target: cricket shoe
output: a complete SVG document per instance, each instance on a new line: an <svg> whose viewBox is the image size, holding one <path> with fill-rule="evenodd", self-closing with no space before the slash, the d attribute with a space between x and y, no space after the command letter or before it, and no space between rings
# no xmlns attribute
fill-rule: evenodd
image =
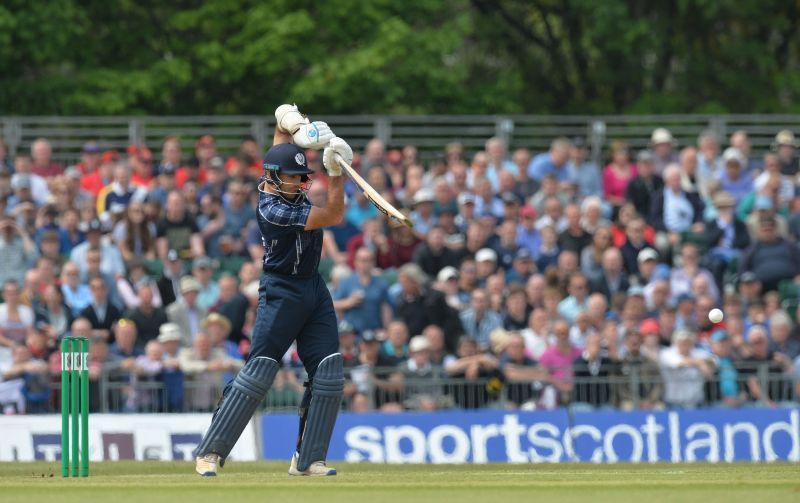
<svg viewBox="0 0 800 503"><path fill-rule="evenodd" d="M304 471L300 471L297 466L299 456L296 452L292 458L288 474L294 476L333 476L337 475L336 469L327 467L325 461L318 461L314 462Z"/></svg>
<svg viewBox="0 0 800 503"><path fill-rule="evenodd" d="M220 458L219 454L213 453L209 453L201 457L199 455L196 459L196 472L204 477L211 477L216 476Z"/></svg>

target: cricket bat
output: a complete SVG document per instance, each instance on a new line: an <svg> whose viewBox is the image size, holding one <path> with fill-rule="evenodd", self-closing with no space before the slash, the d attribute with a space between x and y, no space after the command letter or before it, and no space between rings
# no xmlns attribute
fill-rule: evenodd
<svg viewBox="0 0 800 503"><path fill-rule="evenodd" d="M337 153L336 160L348 175L356 184L364 194L367 199L374 204L377 209L390 218L413 229L413 222L388 202L341 157Z"/></svg>

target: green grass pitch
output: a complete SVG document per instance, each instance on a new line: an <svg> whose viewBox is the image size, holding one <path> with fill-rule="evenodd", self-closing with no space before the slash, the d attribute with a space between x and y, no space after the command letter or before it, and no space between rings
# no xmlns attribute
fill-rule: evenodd
<svg viewBox="0 0 800 503"><path fill-rule="evenodd" d="M231 461L215 479L195 476L193 462L109 462L91 464L89 479L62 479L58 463L0 463L0 501L5 503L60 502L148 503L189 501L231 503L242 501L272 502L359 503L405 502L502 503L517 501L599 503L636 501L640 503L677 502L770 503L800 501L800 464L709 464L603 465L575 464L549 465L377 465L336 463L340 476L321 478L297 478L286 475L287 463L261 462L246 463Z"/></svg>

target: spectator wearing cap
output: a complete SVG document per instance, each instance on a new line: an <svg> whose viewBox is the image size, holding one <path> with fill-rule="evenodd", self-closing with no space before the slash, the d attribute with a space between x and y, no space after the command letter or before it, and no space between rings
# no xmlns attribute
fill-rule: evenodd
<svg viewBox="0 0 800 503"><path fill-rule="evenodd" d="M97 197L97 213L100 218L107 221L111 219L111 215L118 215L124 212L132 200L143 201L146 194L146 190L131 184L131 175L129 166L119 164L114 167L113 174L114 178L112 183L100 191Z"/></svg>
<svg viewBox="0 0 800 503"><path fill-rule="evenodd" d="M400 364L409 358L409 330L406 324L400 320L394 320L389 323L386 328L386 339L381 346L381 352L387 360L394 366Z"/></svg>
<svg viewBox="0 0 800 503"><path fill-rule="evenodd" d="M549 267L557 264L561 252L558 246L558 240L556 231L553 226L548 225L543 227L539 230L540 240L538 249L535 253L537 270L544 271Z"/></svg>
<svg viewBox="0 0 800 503"><path fill-rule="evenodd" d="M50 196L47 180L41 176L33 172L33 164L31 158L26 155L16 155L14 161L14 173L11 178L11 187L14 192L13 197L22 200L27 200L31 199L38 205L44 204ZM13 202L9 201L9 209L13 208ZM18 191L26 190L29 192L23 194Z"/></svg>
<svg viewBox="0 0 800 503"><path fill-rule="evenodd" d="M491 332L503 326L503 320L500 314L490 309L487 293L482 290L477 289L472 292L470 302L470 307L460 312L459 317L465 334L474 339L483 350L489 347L490 336Z"/></svg>
<svg viewBox="0 0 800 503"><path fill-rule="evenodd" d="M489 276L490 276L497 271L498 263L497 253L492 248L484 248L477 251L475 255L475 260L477 267L477 278L479 286L484 286Z"/></svg>
<svg viewBox="0 0 800 503"><path fill-rule="evenodd" d="M461 289L459 272L455 267L447 266L440 270L436 277L436 283L433 287L442 292L445 296L446 301L449 306L456 310L462 309L468 301L468 294Z"/></svg>
<svg viewBox="0 0 800 503"><path fill-rule="evenodd" d="M625 193L625 200L631 202L640 216L646 217L650 214L651 202L655 194L662 190L664 185L663 179L656 172L653 153L648 150L641 150L637 156L637 175L630 182L626 188Z"/></svg>
<svg viewBox="0 0 800 503"><path fill-rule="evenodd" d="M34 242L26 231L14 222L13 218L0 215L0 282L4 283L11 278L22 284L25 272L39 254Z"/></svg>
<svg viewBox="0 0 800 503"><path fill-rule="evenodd" d="M221 157L215 157L210 161L206 176L207 181L198 188L198 199L202 199L207 194L212 194L222 199L228 190L229 177L223 165ZM247 187L246 182L242 179L234 179L235 180ZM226 204L229 197L225 197Z"/></svg>
<svg viewBox="0 0 800 503"><path fill-rule="evenodd" d="M168 322L168 319L164 309L154 304L154 295L152 287L148 284L144 284L139 286L137 293L138 305L124 313L124 317L131 320L136 324L140 341L143 344L156 339L161 325Z"/></svg>
<svg viewBox="0 0 800 503"><path fill-rule="evenodd" d="M195 220L187 210L185 198L181 192L172 190L167 197L166 210L163 218L157 222L157 245L158 255L162 260L166 260L168 251L173 249L177 251L180 258L185 259L202 256L205 254L203 241Z"/></svg>
<svg viewBox="0 0 800 503"><path fill-rule="evenodd" d="M740 204L736 211L737 215L745 221L752 242L757 238L759 231L759 223L762 218L767 218L771 217L775 220L777 233L780 237L789 238L789 227L786 218L778 211L784 209L777 206L775 198L770 195L770 185L775 189L777 180L773 177L762 192L751 194L752 205L748 209L747 200Z"/></svg>
<svg viewBox="0 0 800 503"><path fill-rule="evenodd" d="M211 339L212 348L219 349L223 351L225 355L234 360L237 361L236 370L240 369L244 363L242 356L239 350L239 345L229 339L229 335L231 331L231 325L229 320L224 316L217 313L209 313L201 323L202 332L208 334ZM230 373L224 376L225 381L227 382L235 378L235 374Z"/></svg>
<svg viewBox="0 0 800 503"><path fill-rule="evenodd" d="M707 353L695 347L695 334L689 330L679 330L672 336L672 345L668 348L662 350L659 356L659 364L664 384L664 401L669 408L696 408L703 402L705 381L713 376L713 366Z"/></svg>
<svg viewBox="0 0 800 503"><path fill-rule="evenodd" d="M754 184L751 174L745 170L745 164L746 160L739 150L732 147L725 150L722 157L724 168L719 178L721 189L732 195L738 204L748 194L753 190Z"/></svg>
<svg viewBox="0 0 800 503"><path fill-rule="evenodd" d="M198 282L200 286L197 302L198 306L207 310L217 302L219 298L219 286L212 278L214 266L214 261L206 256L201 256L195 258L192 262L192 275Z"/></svg>
<svg viewBox="0 0 800 503"><path fill-rule="evenodd" d="M375 254L369 248L363 247L356 252L354 272L342 281L333 293L334 306L341 318L350 323L359 334L365 330L376 330L387 326L393 315L388 296L388 286L382 278L375 273Z"/></svg>
<svg viewBox="0 0 800 503"><path fill-rule="evenodd" d="M476 217L475 211L476 201L475 195L470 192L462 192L458 194L456 201L458 208L458 212L455 218L455 223L461 232L465 233L470 223L474 221Z"/></svg>
<svg viewBox="0 0 800 503"><path fill-rule="evenodd" d="M555 197L550 197L545 200L544 205L543 213L539 218L536 223L537 228L541 231L542 228L546 226L552 226L556 233L562 233L567 227L567 221L563 213L563 206L559 199Z"/></svg>
<svg viewBox="0 0 800 503"><path fill-rule="evenodd" d="M119 159L118 153L113 150L107 150L100 155L99 159L99 163L96 169L92 172L83 174L80 181L80 188L84 191L93 195L97 196L103 188L112 183L113 173L113 169Z"/></svg>
<svg viewBox="0 0 800 503"><path fill-rule="evenodd" d="M729 136L729 145L740 150L747 160L746 165L746 170L752 173L761 172L762 164L752 153L752 144L746 131L742 130L736 130Z"/></svg>
<svg viewBox="0 0 800 503"><path fill-rule="evenodd" d="M544 177L549 174L554 174L559 182L565 182L570 181L570 172L567 165L570 155L571 143L568 138L560 137L552 141L548 152L536 155L530 162L527 169L528 176L537 182L541 183Z"/></svg>
<svg viewBox="0 0 800 503"><path fill-rule="evenodd" d="M715 373L710 392L710 398L712 402L721 402L728 407L739 407L746 398L739 384L739 374L736 367L731 339L725 330L717 329L711 335L710 342L711 356L713 360Z"/></svg>
<svg viewBox="0 0 800 503"><path fill-rule="evenodd" d="M691 231L698 232L703 231L702 219L704 204L696 193L685 192L681 186L681 168L677 165L670 165L663 172L665 188L654 195L650 212L650 221L657 231L665 233L670 244L675 245L681 241L683 234Z"/></svg>
<svg viewBox="0 0 800 503"><path fill-rule="evenodd" d="M644 326L647 321L655 322L652 320L645 320L640 331L632 330L626 331L624 338L624 353L616 369L616 374L621 380L614 384L612 390L616 406L624 410L643 409L657 409L664 406L661 402L662 385L658 366L656 365L655 360L650 358L642 351L644 338L653 331L651 326ZM639 386L633 386L631 382L637 382ZM654 330L658 330L656 322ZM645 328L651 332L645 332Z"/></svg>
<svg viewBox="0 0 800 503"><path fill-rule="evenodd" d="M51 178L62 174L64 170L63 166L52 161L52 148L48 140L44 138L37 138L31 145L32 173L36 174L44 178Z"/></svg>
<svg viewBox="0 0 800 503"><path fill-rule="evenodd" d="M539 231L536 227L536 212L532 206L525 205L520 210L520 218L517 227L517 242L520 247L525 248L535 257L540 245L540 238Z"/></svg>
<svg viewBox="0 0 800 503"><path fill-rule="evenodd" d="M759 220L759 230L757 239L745 251L739 263L740 274L748 271L753 272L762 285L765 292L777 289L780 281L794 279L800 272L800 253L796 245L779 236L776 231L776 223L773 217L764 217Z"/></svg>
<svg viewBox="0 0 800 503"><path fill-rule="evenodd" d="M567 222L567 228L559 234L558 241L559 250L572 251L579 254L586 246L591 244L592 236L581 226L581 210L576 204L569 204L564 211L564 215Z"/></svg>
<svg viewBox="0 0 800 503"><path fill-rule="evenodd" d="M517 251L513 259L511 268L506 271L505 278L506 284L510 285L516 283L525 285L530 277L536 272L536 264L530 251L526 248L520 247Z"/></svg>
<svg viewBox="0 0 800 503"><path fill-rule="evenodd" d="M83 309L90 305L92 299L91 294L88 284L81 282L79 267L73 262L70 261L65 263L62 268L60 277L61 289L65 302L70 309L73 317L77 317Z"/></svg>
<svg viewBox="0 0 800 503"><path fill-rule="evenodd" d="M94 276L89 281L89 286L92 297L90 304L80 312L79 317L86 318L92 324L93 335L107 340L111 334L111 330L115 323L120 319L122 314L118 308L109 300L108 287L105 280L99 276Z"/></svg>
<svg viewBox="0 0 800 503"><path fill-rule="evenodd" d="M157 284L162 300L164 306L168 306L180 297L180 278L184 275L185 269L184 263L180 259L176 250L169 250L167 254L167 260L163 262L163 268L160 276L157 281Z"/></svg>
<svg viewBox="0 0 800 503"><path fill-rule="evenodd" d="M81 160L76 166L81 175L87 175L97 171L102 161L101 150L97 142L93 141L84 143L81 153Z"/></svg>
<svg viewBox="0 0 800 503"><path fill-rule="evenodd" d="M677 155L675 154L674 149L676 143L670 131L665 128L657 128L651 133L650 146L653 152L656 173L662 174L668 165L678 161Z"/></svg>
<svg viewBox="0 0 800 503"><path fill-rule="evenodd" d="M99 219L94 219L89 222L86 232L86 241L74 247L70 254L70 260L78 265L81 270L81 276L85 277L88 273L89 264L87 259L88 253L91 249L99 250L101 259L100 266L100 270L103 274L114 278L125 274L125 265L121 254L118 248L108 243L103 240L103 226Z"/></svg>
<svg viewBox="0 0 800 503"><path fill-rule="evenodd" d="M610 152L611 161L603 170L603 194L606 201L617 207L621 206L625 201L625 193L627 186L630 182L637 174L637 170L636 165L631 163L627 144L618 140L611 143Z"/></svg>
<svg viewBox="0 0 800 503"><path fill-rule="evenodd" d="M796 156L796 151L798 144L794 134L791 130L781 130L776 135L772 147L778 156L781 167L781 173L790 176L795 176L798 172L798 160Z"/></svg>
<svg viewBox="0 0 800 503"><path fill-rule="evenodd" d="M207 310L199 306L197 302L200 285L198 281L192 276L185 276L180 279L180 291L181 295L179 299L167 306L166 313L169 321L175 324L179 327L181 335L181 346L186 347L191 346L194 334L200 331L202 322L206 317Z"/></svg>
<svg viewBox="0 0 800 503"><path fill-rule="evenodd" d="M750 237L745 223L737 218L734 212L736 201L728 192L721 191L716 193L713 198L713 202L717 215L715 219L707 222L705 228L705 245L708 252L706 256L706 262L716 281L717 287L721 289L725 270L728 265L740 256L743 250L750 245Z"/></svg>
<svg viewBox="0 0 800 503"><path fill-rule="evenodd" d="M432 277L445 267L458 265L458 257L457 253L446 246L446 236L444 230L438 226L433 226L425 237L425 241L415 248L412 261L418 265L427 275Z"/></svg>
<svg viewBox="0 0 800 503"><path fill-rule="evenodd" d="M343 358L345 368L353 368L359 364L358 354L357 333L353 326L347 320L342 320L338 323L339 343L339 352Z"/></svg>
<svg viewBox="0 0 800 503"><path fill-rule="evenodd" d="M146 190L152 188L155 182L154 175L153 158L152 153L146 145L142 144L140 145L130 145L127 150L128 160L128 165L131 171L130 182L132 186Z"/></svg>

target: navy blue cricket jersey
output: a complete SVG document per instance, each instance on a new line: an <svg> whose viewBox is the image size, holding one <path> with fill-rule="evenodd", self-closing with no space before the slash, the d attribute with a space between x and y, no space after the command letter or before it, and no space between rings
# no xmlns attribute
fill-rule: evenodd
<svg viewBox="0 0 800 503"><path fill-rule="evenodd" d="M304 230L312 205L305 196L296 204L289 203L278 195L261 192L259 196L257 219L262 236L262 241L265 251L263 262L263 271L269 273L275 273L300 277L311 277L317 273L322 247L323 231L319 229L308 231Z"/></svg>

